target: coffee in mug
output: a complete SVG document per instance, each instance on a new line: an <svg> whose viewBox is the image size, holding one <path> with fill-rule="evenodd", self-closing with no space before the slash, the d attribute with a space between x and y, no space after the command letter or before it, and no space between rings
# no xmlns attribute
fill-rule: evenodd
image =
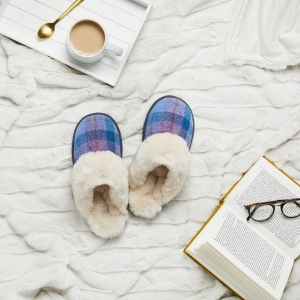
<svg viewBox="0 0 300 300"><path fill-rule="evenodd" d="M72 57L79 61L86 63L92 63L100 60L103 56L105 52L112 55L119 56L123 55L123 49L117 45L113 44L108 41L109 37L106 32L103 26L97 21L88 19L84 19L76 22L70 29L68 36L67 48Z"/></svg>
<svg viewBox="0 0 300 300"><path fill-rule="evenodd" d="M105 41L105 35L103 30L96 22L89 20L85 20L76 24L72 29L70 33L70 41L75 50L81 55L90 56L94 55L102 49L104 45Z"/></svg>

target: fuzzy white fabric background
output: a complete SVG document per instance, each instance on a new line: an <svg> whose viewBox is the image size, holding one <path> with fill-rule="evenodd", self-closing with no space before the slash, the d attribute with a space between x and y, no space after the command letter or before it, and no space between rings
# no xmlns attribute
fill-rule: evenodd
<svg viewBox="0 0 300 300"><path fill-rule="evenodd" d="M153 9L141 33L117 86L112 88L88 76L83 75L39 53L1 36L0 59L0 278L0 299L105 299L190 299L237 299L210 275L183 254L183 248L213 211L222 195L258 159L265 154L293 177L300 182L300 66L295 66L282 71L269 71L250 66L227 66L222 59L234 0L153 0ZM77 122L86 114L100 111L111 115L120 125L124 143L124 161L128 167L140 143L143 121L150 106L156 99L165 94L175 94L189 103L195 115L196 131L192 149L192 161L189 177L181 193L163 209L159 216L149 221L131 215L124 233L116 239L104 240L92 234L74 206L70 183L72 166L71 157L72 135ZM300 260L296 262L283 297L289 300L299 299L300 287Z"/></svg>

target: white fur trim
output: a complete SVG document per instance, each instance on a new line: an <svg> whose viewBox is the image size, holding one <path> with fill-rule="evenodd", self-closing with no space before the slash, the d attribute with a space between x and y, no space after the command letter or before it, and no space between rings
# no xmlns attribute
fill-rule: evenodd
<svg viewBox="0 0 300 300"><path fill-rule="evenodd" d="M72 187L75 203L78 210L89 225L92 231L97 235L104 238L112 238L117 236L123 231L128 215L127 207L128 205L128 171L120 157L110 151L90 152L82 155L74 165L72 173ZM93 202L95 188L104 185L109 185L108 193L109 203L103 201L96 204Z"/></svg>
<svg viewBox="0 0 300 300"><path fill-rule="evenodd" d="M130 186L129 197L129 205L132 212L136 215L146 218L153 218L157 213L161 211L163 205L167 203L177 195L182 188L188 174L190 158L190 153L185 140L177 135L169 133L159 133L149 137L142 143L135 156L131 165L129 173L129 182ZM166 179L160 178L156 183L156 187L153 191L154 180L151 179L149 173L159 166L165 166L168 170Z"/></svg>

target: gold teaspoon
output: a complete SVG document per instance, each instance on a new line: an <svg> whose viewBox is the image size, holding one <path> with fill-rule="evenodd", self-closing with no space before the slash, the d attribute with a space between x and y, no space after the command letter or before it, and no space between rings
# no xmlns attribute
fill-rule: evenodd
<svg viewBox="0 0 300 300"><path fill-rule="evenodd" d="M41 26L38 32L38 34L39 38L43 39L48 38L52 36L55 30L55 25L60 21L73 10L85 0L77 0L63 13L62 14L55 22L51 23L47 23Z"/></svg>

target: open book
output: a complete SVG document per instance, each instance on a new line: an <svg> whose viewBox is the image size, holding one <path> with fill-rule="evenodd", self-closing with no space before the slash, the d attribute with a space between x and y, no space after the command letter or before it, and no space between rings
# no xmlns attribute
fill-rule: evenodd
<svg viewBox="0 0 300 300"><path fill-rule="evenodd" d="M211 217L186 247L183 252L201 265L241 297L245 299L280 299L286 284L294 262L300 253L300 217L290 219L285 217L281 212L280 207L276 207L273 217L265 222L257 222L251 219L247 222L248 213L244 207L244 205L260 202L300 197L300 186L288 176L278 169L266 158L261 158L242 178L221 201L219 206Z"/></svg>

